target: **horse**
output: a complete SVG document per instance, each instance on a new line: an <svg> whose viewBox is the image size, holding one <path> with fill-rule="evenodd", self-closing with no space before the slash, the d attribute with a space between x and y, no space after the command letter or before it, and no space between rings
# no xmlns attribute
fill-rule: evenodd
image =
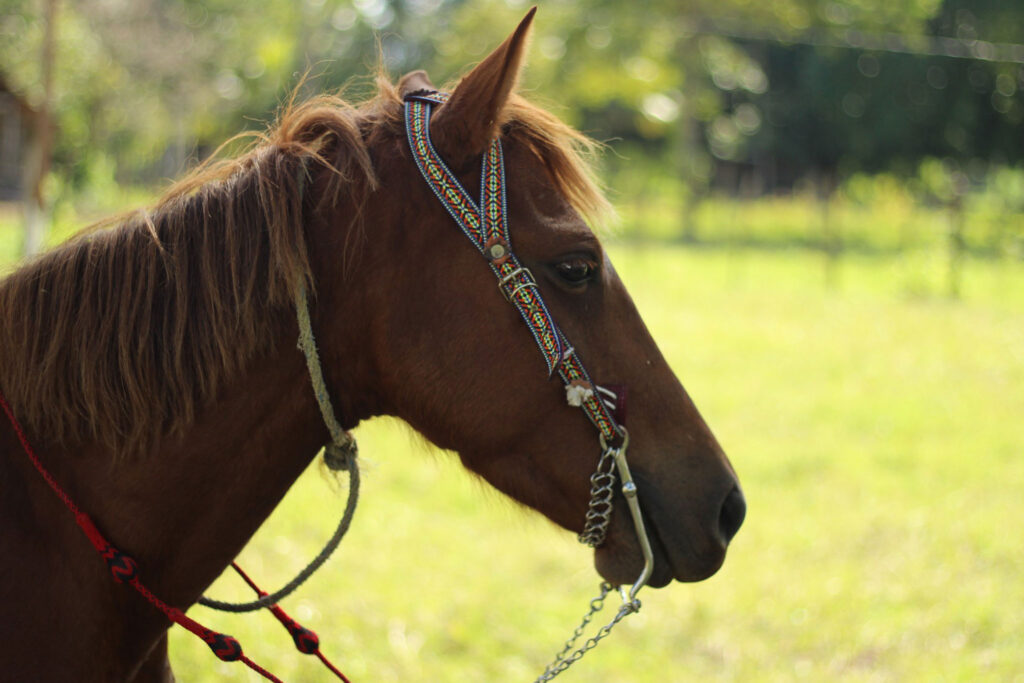
<svg viewBox="0 0 1024 683"><path fill-rule="evenodd" d="M175 609L187 610L230 563L329 439L297 339L296 295L306 293L326 391L343 430L375 415L397 416L508 496L572 532L583 532L598 450L592 424L567 404L567 390L537 358L537 345L433 192L415 164L402 114L410 96L437 91L420 70L393 82L379 77L376 95L355 106L328 94L289 104L247 151L203 165L168 191L153 208L113 218L23 265L0 281L0 388L12 420L0 420L0 600L5 614L0 641L1 679L15 681L173 681L167 654L168 613L110 576L110 571L24 450L30 444L50 476L110 541L134 559L150 593ZM613 508L593 555L596 571L611 584L629 584L644 567L643 545L649 545L648 585L704 580L718 570L745 514L744 499L731 463L659 351L591 227L609 209L587 160L594 143L516 92L533 10L509 37L434 104L427 128L434 149L463 188L480 187L488 144L501 140L511 245L531 279L524 287L538 295L572 347L559 350L556 366L576 353L594 378L629 388L629 452L639 504L631 520L620 490L608 496Z"/></svg>

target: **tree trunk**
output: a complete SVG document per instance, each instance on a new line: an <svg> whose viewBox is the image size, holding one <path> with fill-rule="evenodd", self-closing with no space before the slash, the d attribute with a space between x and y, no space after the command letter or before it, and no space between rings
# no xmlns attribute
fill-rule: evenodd
<svg viewBox="0 0 1024 683"><path fill-rule="evenodd" d="M950 299L959 299L961 294L962 269L965 252L965 244L964 229L965 223L963 195L957 194L948 211L950 224L947 243L948 247L947 292Z"/></svg>
<svg viewBox="0 0 1024 683"><path fill-rule="evenodd" d="M28 257L42 250L49 218L44 193L44 183L51 164L54 132L53 114L53 72L55 57L55 25L58 0L47 0L44 7L45 17L45 29L41 57L43 88L43 98L35 119L25 166L24 201L25 231L23 245L23 254Z"/></svg>

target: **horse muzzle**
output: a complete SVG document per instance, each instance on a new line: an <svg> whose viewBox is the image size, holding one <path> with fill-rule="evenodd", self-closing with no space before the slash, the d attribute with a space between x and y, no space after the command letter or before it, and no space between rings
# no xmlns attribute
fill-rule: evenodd
<svg viewBox="0 0 1024 683"><path fill-rule="evenodd" d="M732 473L715 488L717 494L680 499L653 483L654 478L638 468L633 474L638 490L644 525L654 559L654 567L647 584L656 588L668 585L673 580L684 582L701 581L715 574L723 564L728 546L742 524L746 514L746 501ZM613 584L632 585L644 566L643 552L622 493L617 493L614 499L614 512L606 541L595 552L595 567L602 577Z"/></svg>

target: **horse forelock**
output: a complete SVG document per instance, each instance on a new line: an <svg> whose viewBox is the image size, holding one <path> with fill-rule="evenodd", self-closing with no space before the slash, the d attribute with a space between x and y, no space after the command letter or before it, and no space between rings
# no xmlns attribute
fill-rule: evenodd
<svg viewBox="0 0 1024 683"><path fill-rule="evenodd" d="M603 224L613 217L614 212L602 189L593 166L594 159L603 148L603 144L574 129L543 108L514 93L509 100L504 113L505 125L509 135L522 141L541 162L549 172L557 187L575 209L592 224Z"/></svg>
<svg viewBox="0 0 1024 683"><path fill-rule="evenodd" d="M274 349L274 328L289 314L295 293L301 286L314 290L303 220L304 211L330 211L345 201L351 215L346 255L364 232L359 221L377 185L370 149L382 140L402 135L400 95L391 83L379 78L377 96L355 107L335 96L320 96L300 104L290 103L267 132L253 135L248 149L236 157L208 161L170 188L153 208L114 217L89 227L64 244L21 267L0 283L0 387L27 428L63 445L95 441L117 455L148 453L164 435L181 432L218 391L253 359ZM523 142L543 163L562 192L583 215L596 220L609 209L585 158L597 145L526 99L513 96L505 113L505 133Z"/></svg>

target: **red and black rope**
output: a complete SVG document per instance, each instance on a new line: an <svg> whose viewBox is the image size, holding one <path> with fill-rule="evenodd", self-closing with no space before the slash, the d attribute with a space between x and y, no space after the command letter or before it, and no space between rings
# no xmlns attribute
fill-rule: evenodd
<svg viewBox="0 0 1024 683"><path fill-rule="evenodd" d="M138 562L118 549L105 538L88 515L81 511L40 460L5 397L0 392L0 405L10 422L21 445L34 467L53 491L75 517L76 522L95 549L106 562L114 580L119 583L126 582L172 622L178 624L204 641L218 658L224 661L240 661L267 680L278 683L282 681L245 655L238 640L229 635L211 630L189 617L179 609L169 605L156 596L140 581ZM319 639L315 632L302 626L275 604L270 608L275 617L283 624L292 636L298 650L305 654L315 654L333 674L345 683L351 683L319 650ZM252 588L262 596L266 594L233 562L233 567Z"/></svg>

